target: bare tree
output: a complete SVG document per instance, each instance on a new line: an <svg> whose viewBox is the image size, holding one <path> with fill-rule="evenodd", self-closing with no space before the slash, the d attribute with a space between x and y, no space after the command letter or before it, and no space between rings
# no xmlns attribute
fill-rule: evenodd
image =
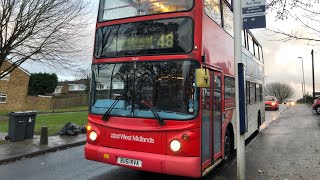
<svg viewBox="0 0 320 180"><path fill-rule="evenodd" d="M0 70L0 78L5 76L21 65L23 63L30 60L44 63L51 66L62 66L66 67L72 63L68 60L82 50L82 48L79 44L75 44L83 35L83 29L86 25L85 17L87 13L88 2L85 0L0 0L0 69L5 60L10 60L14 63L10 67L6 67L2 72Z"/></svg>
<svg viewBox="0 0 320 180"><path fill-rule="evenodd" d="M74 72L75 80L82 80L85 84L86 88L86 92L89 93L90 89L91 75L92 74L91 70L91 66L88 66L84 67L80 67L76 69L78 70Z"/></svg>
<svg viewBox="0 0 320 180"><path fill-rule="evenodd" d="M271 83L267 84L267 89L266 87L267 95L275 96L280 102L281 104L285 99L292 98L294 95L294 90L290 85L283 83L277 82L273 82L275 83Z"/></svg>
<svg viewBox="0 0 320 180"><path fill-rule="evenodd" d="M284 20L291 19L298 23L304 31L298 31L300 29L294 28L290 31L284 31L280 29L273 28L271 29L266 29L270 32L281 35L281 37L276 39L286 42L292 40L301 40L306 41L308 45L313 45L317 44L320 40L320 30L319 26L320 20L320 5L319 0L270 0L267 6L270 11L276 11L276 19L280 20Z"/></svg>

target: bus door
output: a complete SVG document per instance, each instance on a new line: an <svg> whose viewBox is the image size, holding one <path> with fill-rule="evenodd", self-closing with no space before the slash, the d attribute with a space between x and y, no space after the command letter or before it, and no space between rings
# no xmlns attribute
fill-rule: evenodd
<svg viewBox="0 0 320 180"><path fill-rule="evenodd" d="M212 94L213 86L211 82L211 87L209 88L202 88L202 97L201 101L202 103L202 121L201 134L202 132L201 139L201 152L202 170L203 170L212 164L213 156L213 138L212 134L213 130L212 126L213 122L212 108L213 102L212 104L213 95ZM210 79L213 79L213 71L210 71Z"/></svg>
<svg viewBox="0 0 320 180"><path fill-rule="evenodd" d="M213 153L214 155L213 160L217 160L222 154L222 83L221 72L214 72L214 75L212 79L213 89L213 104L212 108L213 114Z"/></svg>
<svg viewBox="0 0 320 180"><path fill-rule="evenodd" d="M202 125L201 152L202 166L202 170L215 163L215 162L221 155L221 150L222 120L222 111L221 88L222 88L221 81L221 72L216 72L210 71L210 77L211 83L210 88L202 88Z"/></svg>

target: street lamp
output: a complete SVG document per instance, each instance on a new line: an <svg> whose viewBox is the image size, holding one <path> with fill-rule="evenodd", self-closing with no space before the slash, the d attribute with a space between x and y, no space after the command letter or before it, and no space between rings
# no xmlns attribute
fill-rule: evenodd
<svg viewBox="0 0 320 180"><path fill-rule="evenodd" d="M265 92L267 89L267 80L268 76L264 76L265 86Z"/></svg>
<svg viewBox="0 0 320 180"><path fill-rule="evenodd" d="M303 61L303 57L298 57L299 60L300 58L302 62L302 66L303 78L303 85L302 89L303 93L303 97L304 103L306 102L305 99L305 84L304 71Z"/></svg>

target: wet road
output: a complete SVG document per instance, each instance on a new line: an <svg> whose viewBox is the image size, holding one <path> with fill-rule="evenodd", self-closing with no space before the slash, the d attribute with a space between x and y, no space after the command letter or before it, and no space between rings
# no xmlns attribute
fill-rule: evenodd
<svg viewBox="0 0 320 180"><path fill-rule="evenodd" d="M292 107L287 105L281 104L280 103L279 108L277 111L271 110L266 110L265 117L265 123L260 127L263 129L269 126L271 122L279 118L280 114L285 110L288 108Z"/></svg>
<svg viewBox="0 0 320 180"><path fill-rule="evenodd" d="M0 166L0 179L7 180L7 179L18 180L42 180L46 179L53 180L67 180L72 179L83 180L87 179L94 180L98 180L102 179L109 180L147 180L151 179L153 180L172 179L183 180L188 178L180 177L176 177L167 175L163 175L151 173L143 172L136 171L125 168L94 162L88 161L84 159L83 150L83 146L79 146L81 147L72 148L65 150L36 157L30 159L26 159L4 165Z"/></svg>
<svg viewBox="0 0 320 180"><path fill-rule="evenodd" d="M297 179L301 176L305 179L311 178L320 179L320 143L318 140L320 136L320 117L312 113L307 107L302 105L289 108L281 114L279 120L273 121L271 125L260 133L246 149L247 179L275 179L282 178ZM22 179L26 180L49 179L90 179L94 180L98 179L115 180L140 180L149 179L156 180L171 179L184 180L188 178L142 172L132 170L115 166L88 161L84 159L83 150L83 146L47 154L30 159L26 159L0 166L0 179ZM236 172L235 161L230 164L220 167L203 179L209 180L214 179L235 179ZM282 111L266 111L266 117L274 117ZM269 123L272 119L267 120Z"/></svg>

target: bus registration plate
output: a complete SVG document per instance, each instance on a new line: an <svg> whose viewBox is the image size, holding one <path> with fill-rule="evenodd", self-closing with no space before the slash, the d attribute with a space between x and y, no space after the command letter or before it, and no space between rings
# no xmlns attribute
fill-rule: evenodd
<svg viewBox="0 0 320 180"><path fill-rule="evenodd" d="M140 160L131 159L127 158L118 157L117 159L117 163L119 164L132 166L137 167L142 167L142 161Z"/></svg>

